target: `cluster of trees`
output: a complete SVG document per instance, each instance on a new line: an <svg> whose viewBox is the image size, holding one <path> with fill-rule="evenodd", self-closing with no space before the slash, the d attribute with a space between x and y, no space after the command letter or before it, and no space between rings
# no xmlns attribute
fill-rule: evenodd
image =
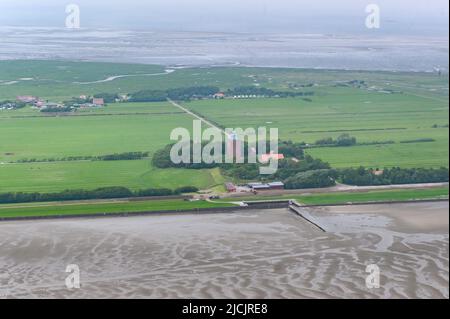
<svg viewBox="0 0 450 319"><path fill-rule="evenodd" d="M220 88L215 86L196 86L192 87L180 88L164 90L142 90L131 94L130 102L157 102L164 101L169 98L175 100L179 100L188 101L194 99L211 98L220 91ZM261 88L252 86L246 87L239 87L225 91L226 96L254 96L277 97L313 96L315 92L299 92L277 91L265 88Z"/></svg>
<svg viewBox="0 0 450 319"><path fill-rule="evenodd" d="M168 96L166 92L161 90L142 90L131 94L130 101L131 102L159 102L167 100Z"/></svg>
<svg viewBox="0 0 450 319"><path fill-rule="evenodd" d="M218 167L228 167L228 165L234 165L232 164L225 164L226 159L225 157L227 149L227 146L225 142L222 142L215 146L222 149L222 153L218 155L214 154L218 157L213 163L207 163L202 160L200 163L193 163L194 154L193 153L195 148L194 143L191 139L191 141L186 143L186 147L188 147L190 152L189 156L190 160L188 163L174 163L171 159L170 155L172 148L174 144L170 144L154 153L152 158L152 162L155 167L162 168L168 168L172 167L175 168L198 169L208 169ZM248 162L249 146L247 142L243 142L243 152L244 162ZM198 147L203 150L207 145L212 146L207 142L202 142L201 146Z"/></svg>
<svg viewBox="0 0 450 319"><path fill-rule="evenodd" d="M174 89L162 90L142 90L131 94L130 102L159 102L167 100L169 98L175 100L181 100L188 101L192 99L201 98L212 97L216 93L220 91L219 87L211 86L195 86L197 87L178 88Z"/></svg>
<svg viewBox="0 0 450 319"><path fill-rule="evenodd" d="M26 102L16 101L4 100L6 101L0 101L0 108L9 108L18 109L22 108L26 106Z"/></svg>
<svg viewBox="0 0 450 319"><path fill-rule="evenodd" d="M449 182L449 172L448 168L430 169L423 168L415 169L394 168L382 170L383 171L364 168L364 167L350 169L336 170L326 166L326 162L323 168L319 168L320 164L317 163L307 168L303 171L297 173L293 172L289 172L291 175L284 179L285 187L289 189L308 188L317 188L334 186L337 180L347 185L366 186L405 184L430 183L445 182ZM283 173L283 168L280 168L281 175Z"/></svg>
<svg viewBox="0 0 450 319"><path fill-rule="evenodd" d="M225 157L226 145L222 142L222 163L206 163L202 161L201 163L192 163L192 159L190 163L175 163L170 159L170 154L173 144L168 145L154 153L152 158L152 162L155 167L162 168L168 168L205 169L220 167L225 175L238 179L247 180L255 180L261 178L260 171L260 165L256 163L248 163L248 155L249 147L247 142L243 143L244 149L244 160L245 164L225 163ZM265 179L272 180L283 180L300 172L311 170L330 169L330 165L319 159L315 159L308 155L305 156L303 148L304 143L297 143L290 141L279 141L279 153L283 154L287 159L279 160L277 172L271 176L265 176ZM193 159L193 142L190 140L189 150L190 148L190 158ZM290 158L295 158L299 161L294 161ZM202 144L202 149L206 145Z"/></svg>
<svg viewBox="0 0 450 319"><path fill-rule="evenodd" d="M171 161L170 156L172 145L168 145L163 149L156 152L153 157L153 165L160 168L176 167L180 168L199 169L220 167L224 174L238 180L254 180L269 181L280 180L284 182L287 188L310 188L334 186L337 180L345 184L362 186L373 185L407 184L418 183L448 182L449 178L448 168L432 169L411 169L397 168L385 169L384 171L369 169L363 167L338 170L332 169L328 163L304 154L304 143L295 143L291 141L279 142L279 151L287 157L278 162L278 169L275 174L268 176L260 176L260 165L248 163L248 157L245 158L245 164L191 163L184 163L176 164ZM345 134L336 140L341 143L337 145L350 145L345 141L352 138ZM248 145L244 144L245 153L247 156ZM193 146L190 141L191 159ZM292 160L295 156L299 161ZM226 150L223 144L221 149Z"/></svg>
<svg viewBox="0 0 450 319"><path fill-rule="evenodd" d="M289 140L290 141L279 141L279 145L278 148L279 153L284 155L285 157L289 157L293 158L302 159L304 158L304 148L306 144L304 142L300 143L293 142Z"/></svg>
<svg viewBox="0 0 450 319"><path fill-rule="evenodd" d="M311 96L315 94L312 91L308 92L297 92L279 91L275 91L270 89L257 87L253 86L243 86L232 89L226 90L226 95L231 96L250 96L257 95L255 96L274 97L286 97L307 96Z"/></svg>
<svg viewBox="0 0 450 319"><path fill-rule="evenodd" d="M226 164L221 167L221 169L224 175L240 180L259 180L261 177L258 164L252 164L249 163L245 164Z"/></svg>
<svg viewBox="0 0 450 319"><path fill-rule="evenodd" d="M23 163L46 162L69 161L80 161L84 160L101 161L129 160L137 160L145 158L149 156L149 152L126 152L124 153L118 153L105 155L93 156L74 156L59 158L49 158L43 159L29 158L21 159L17 160L17 163Z"/></svg>
<svg viewBox="0 0 450 319"><path fill-rule="evenodd" d="M317 170L310 170L303 172L298 173L290 177L285 180L285 187L288 189L317 188L328 187L336 185L336 179L338 175L336 170L330 169L319 169Z"/></svg>
<svg viewBox="0 0 450 319"><path fill-rule="evenodd" d="M259 170L260 166L257 164L228 164L221 166L222 172L226 175L239 180L252 180L271 181L280 180L285 182L288 178L294 176L299 173L313 170L330 169L329 164L319 159L315 159L308 155L306 155L302 160L297 162L290 159L279 160L277 172L272 175L261 175Z"/></svg>
<svg viewBox="0 0 450 319"><path fill-rule="evenodd" d="M397 167L383 170L383 171L364 168L364 167L345 169L339 171L339 178L344 184L361 186L380 185L403 184L428 183L445 182L449 182L449 172L448 168L441 168L437 169L417 168L406 169Z"/></svg>
<svg viewBox="0 0 450 319"><path fill-rule="evenodd" d="M139 197L165 196L178 195L183 193L198 192L197 188L193 186L188 186L186 187L182 187L174 190L166 189L154 189L152 188L135 191L131 191L130 189L123 187L110 187L100 188L93 190L67 190L55 193L6 193L0 193L0 203L16 203L35 202L58 201L77 200L100 199L126 198Z"/></svg>
<svg viewBox="0 0 450 319"><path fill-rule="evenodd" d="M191 87L185 88L171 89L167 90L167 94L170 99L177 100L188 100L198 98L212 97L215 94L220 91L220 88L213 86L200 86L198 87Z"/></svg>
<svg viewBox="0 0 450 319"><path fill-rule="evenodd" d="M344 133L339 136L335 139L331 138L331 137L318 140L315 143L315 145L326 146L352 146L356 144L357 142L356 138L349 135L350 134Z"/></svg>
<svg viewBox="0 0 450 319"><path fill-rule="evenodd" d="M276 173L268 178L275 180L280 180L284 181L290 177L302 172L317 170L324 170L331 169L330 164L319 159L314 158L310 155L306 155L301 161L297 162L288 159L279 161L278 165L278 169Z"/></svg>
<svg viewBox="0 0 450 319"><path fill-rule="evenodd" d="M202 161L201 163L193 163L193 159L194 145L193 141L189 141L187 146L190 150L190 161L187 163L174 163L171 159L170 153L174 144L170 144L163 148L157 151L153 154L152 161L153 166L160 168L171 168L171 167L175 168L196 169L206 169L218 167L221 164L215 163L206 163ZM225 145L226 144L222 143L222 150L225 151ZM202 150L206 143L202 143ZM223 160L224 152L222 154L222 162Z"/></svg>
<svg viewBox="0 0 450 319"><path fill-rule="evenodd" d="M235 169L240 172L236 175L254 176L254 172L259 172L259 166L250 164L246 167L242 168L243 165L225 164L226 144L224 141L220 146L222 150L221 159L224 164L216 163L206 163L202 161L201 163L182 163L176 164L171 161L170 154L173 144L168 145L162 149L158 150L153 154L152 161L154 166L160 168L167 168L172 167L176 168L199 169L206 169L218 167L222 167L226 170L231 170ZM285 157L291 157L299 159L304 159L303 143L297 143L290 141L279 141L279 153L284 154ZM248 163L249 146L247 142L243 143L243 152L244 162ZM190 158L193 158L194 143L191 140L189 145L190 153ZM202 150L207 144L205 141L201 146ZM258 154L257 150L254 151Z"/></svg>

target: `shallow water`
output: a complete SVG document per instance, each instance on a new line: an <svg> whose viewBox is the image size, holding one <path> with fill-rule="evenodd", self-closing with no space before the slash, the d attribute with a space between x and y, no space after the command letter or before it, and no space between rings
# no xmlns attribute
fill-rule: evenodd
<svg viewBox="0 0 450 319"><path fill-rule="evenodd" d="M341 36L326 34L262 34L183 32L161 32L101 29L89 29L71 30L50 28L0 27L0 60L15 59L57 59L138 63L151 64L195 66L234 65L273 67L343 69L364 70L417 71L432 71L436 68L448 70L448 37L392 36L353 35Z"/></svg>
<svg viewBox="0 0 450 319"><path fill-rule="evenodd" d="M141 217L12 222L0 223L0 297L8 298L210 298L448 298L448 202L406 205L385 205L312 209L309 214L328 231L322 232L286 209L199 215L178 215ZM81 271L81 289L69 290L65 288L66 268L70 264L77 264ZM377 264L381 272L381 286L377 289L366 289L366 267L370 264ZM420 220L422 214L430 214L436 222L424 225ZM414 218L419 224L409 223Z"/></svg>

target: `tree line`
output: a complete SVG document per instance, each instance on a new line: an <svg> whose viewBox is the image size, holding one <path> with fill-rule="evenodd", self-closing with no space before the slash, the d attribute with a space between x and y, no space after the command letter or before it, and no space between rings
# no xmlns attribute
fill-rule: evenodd
<svg viewBox="0 0 450 319"><path fill-rule="evenodd" d="M47 158L45 159L27 158L17 160L17 163L24 163L47 162L70 161L80 161L84 160L99 161L107 161L130 160L137 160L149 157L149 152L126 152L122 153L117 153L104 155L94 156L73 156L58 158Z"/></svg>
<svg viewBox="0 0 450 319"><path fill-rule="evenodd" d="M66 201L73 200L105 199L143 197L168 196L179 195L185 193L197 192L198 188L191 186L185 186L174 190L163 188L160 189L152 188L133 191L125 187L107 187L90 190L66 190L61 192L49 193L30 193L16 192L0 193L0 203L15 203L38 202Z"/></svg>
<svg viewBox="0 0 450 319"><path fill-rule="evenodd" d="M315 92L311 91L305 92L283 91L276 91L271 89L258 87L254 86L240 86L242 87L237 87L233 89L228 89L225 93L229 96L253 96L274 97L278 97L282 98L302 96L313 96Z"/></svg>
<svg viewBox="0 0 450 319"><path fill-rule="evenodd" d="M350 185L362 186L381 185L404 184L430 183L449 182L449 169L444 167L438 168L403 168L397 167L381 170L362 167L358 168L353 168L343 169L339 171L339 178L342 183Z"/></svg>
<svg viewBox="0 0 450 319"><path fill-rule="evenodd" d="M182 100L187 101L196 98L201 98L212 97L216 93L220 91L219 87L211 86L193 86L195 87L180 88L164 90L142 90L131 94L129 102L160 102L165 101L169 98L175 100Z"/></svg>
<svg viewBox="0 0 450 319"><path fill-rule="evenodd" d="M353 137L346 133L339 135L336 139L331 138L331 137L320 139L315 142L315 145L326 146L351 146L356 145L357 141L355 137Z"/></svg>
<svg viewBox="0 0 450 319"><path fill-rule="evenodd" d="M194 99L213 98L216 93L220 92L220 88L215 86L192 86L194 87L179 88L164 90L142 90L131 94L130 101L133 102L160 102L168 99L187 101ZM239 87L232 89L228 89L225 93L225 95L230 97L239 96L253 96L276 97L281 97L312 96L315 92L302 92L276 91L265 88L260 88L252 86L246 87Z"/></svg>

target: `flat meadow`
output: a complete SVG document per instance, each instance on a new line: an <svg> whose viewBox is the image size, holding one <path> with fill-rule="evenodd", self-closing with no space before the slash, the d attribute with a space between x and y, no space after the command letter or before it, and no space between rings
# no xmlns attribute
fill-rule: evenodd
<svg viewBox="0 0 450 319"><path fill-rule="evenodd" d="M7 117L0 118L0 146L0 192L18 191L27 192L54 192L69 189L94 189L99 187L122 186L132 189L157 188L175 188L189 185L201 188L211 187L223 182L210 170L194 171L179 169L157 169L151 165L151 153L171 142L169 138L171 130L177 127L192 128L192 119L168 103L126 103L96 110L77 113L77 115L59 116L39 116ZM128 161L59 161L45 162L49 159L59 159L75 156L91 156L138 151L150 153L150 158ZM16 163L23 159L35 159L39 162L29 163Z"/></svg>
<svg viewBox="0 0 450 319"><path fill-rule="evenodd" d="M196 101L184 104L189 108L211 120L230 128L241 127L278 127L280 139L312 144L321 139L331 137L335 139L342 134L348 134L357 138L359 145L351 147L329 147L308 149L306 153L329 162L333 167L357 167L361 165L371 167L448 167L448 106L443 102L432 98L415 96L405 93L382 93L353 88L333 88L322 90L320 95L311 97L309 102L301 98L273 99L242 99L211 101ZM431 142L401 143L407 141L425 139L435 140ZM391 141L394 144L384 144Z"/></svg>
<svg viewBox="0 0 450 319"><path fill-rule="evenodd" d="M315 92L311 97L202 100L181 103L186 107L224 127L275 127L279 129L281 140L312 143L319 139L338 136L345 133L355 137L360 144L391 141L395 144L358 145L350 147L332 147L308 149L308 153L329 162L333 167L354 167L362 165L370 167L448 167L448 75L440 76L430 73L383 72L263 68L227 67L207 68L173 68L161 66L57 61L0 61L0 100L14 99L19 95L34 95L56 103L84 94L108 93L127 94L146 89L152 90L207 85L213 85L225 90L241 86L254 86L286 91ZM0 110L0 191L44 192L83 188L88 189L107 186L124 186L132 189L151 188L173 188L190 185L203 189L217 186L225 181L218 170L201 170L197 171L170 169L161 170L151 166L151 156L157 150L170 143L170 132L177 127L191 129L193 117L167 102L152 103L114 103L102 108L81 109L71 115L45 114L29 107L16 110ZM149 153L149 158L127 161L67 161L45 162L48 159L57 159L75 156L93 156L137 151ZM425 143L400 143L404 140L433 139ZM43 162L29 163L16 163L24 159L35 159ZM363 86L353 85L355 80L364 82Z"/></svg>

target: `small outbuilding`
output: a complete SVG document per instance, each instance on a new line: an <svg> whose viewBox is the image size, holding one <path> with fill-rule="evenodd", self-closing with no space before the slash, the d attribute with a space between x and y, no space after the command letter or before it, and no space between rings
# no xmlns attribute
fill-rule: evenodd
<svg viewBox="0 0 450 319"><path fill-rule="evenodd" d="M268 183L268 184L271 190L272 189L284 189L285 187L284 183L282 182L270 182L272 183Z"/></svg>
<svg viewBox="0 0 450 319"><path fill-rule="evenodd" d="M229 192L236 192L237 188L236 187L233 183L227 182L229 183L225 183L225 187L228 193Z"/></svg>
<svg viewBox="0 0 450 319"><path fill-rule="evenodd" d="M270 190L270 186L267 184L262 184L258 185L254 185L252 188L253 191L259 191Z"/></svg>

